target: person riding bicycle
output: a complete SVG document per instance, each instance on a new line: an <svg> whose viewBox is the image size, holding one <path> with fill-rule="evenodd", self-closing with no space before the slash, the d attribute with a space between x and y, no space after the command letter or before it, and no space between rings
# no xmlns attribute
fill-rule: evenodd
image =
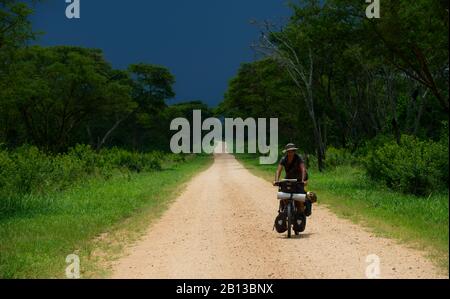
<svg viewBox="0 0 450 299"><path fill-rule="evenodd" d="M297 179L299 183L296 192L299 193L304 194L306 193L305 188L308 184L308 175L303 158L297 153L298 149L295 144L289 143L285 148L283 153L286 154L281 160L278 166L276 173L274 185L275 187L280 180L283 169L285 170L286 175L285 179ZM312 203L307 201L306 204L300 202L296 202L297 207L298 211L302 212L309 216L311 215ZM284 204L286 203L281 202L280 207L280 211L284 210Z"/></svg>

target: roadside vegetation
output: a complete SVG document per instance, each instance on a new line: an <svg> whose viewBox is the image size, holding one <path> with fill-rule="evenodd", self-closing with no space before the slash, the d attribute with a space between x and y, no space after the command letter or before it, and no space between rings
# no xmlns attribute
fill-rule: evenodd
<svg viewBox="0 0 450 299"><path fill-rule="evenodd" d="M64 277L66 255L76 252L82 259L82 271L96 272L95 267L87 264L86 259L91 260L91 252L99 236L117 229L137 230L146 226L165 205L182 190L182 184L210 162L210 156L171 155L169 147L171 135L169 122L176 117L189 117L194 109L201 109L205 115L211 115L208 107L199 101L170 105L169 101L176 96L173 87L176 79L166 67L145 62L136 61L123 69L115 69L99 49L61 45L48 47L33 45L39 37L30 21L34 5L40 5L40 1L0 0L0 278L35 278ZM139 215L147 211L148 218L138 223L137 219L145 219ZM127 230L123 238L129 238ZM127 227L124 222L134 224Z"/></svg>
<svg viewBox="0 0 450 299"><path fill-rule="evenodd" d="M42 200L46 195L67 190L74 186L95 180L107 180L116 176L125 176L143 172L156 171L161 171L166 164L171 165L175 163L182 163L186 161L186 157L159 152L143 153L130 152L116 148L95 153L89 146L80 145L70 149L67 154L47 154L32 146L23 146L12 151L0 150L0 218L14 217L16 214L41 211L51 208L52 203Z"/></svg>
<svg viewBox="0 0 450 299"><path fill-rule="evenodd" d="M87 272L101 273L102 269L91 255L102 245L97 239L102 235L112 233L117 229L133 232L145 229L148 225L182 189L184 184L196 173L206 167L212 159L205 155L191 156L178 156L159 153L143 154L132 153L116 149L97 154L86 147L78 147L69 154L50 157L33 148L22 149L9 155L2 151L3 158L11 167L7 176L1 176L2 212L0 219L0 278L65 278L66 256L76 254L80 256L82 276ZM138 226L135 218L145 212L146 218ZM122 238L122 243L129 239L127 232ZM132 221L133 225L120 225ZM7 168L1 167L2 172Z"/></svg>
<svg viewBox="0 0 450 299"><path fill-rule="evenodd" d="M311 162L310 169L310 182L307 190L317 192L319 199L319 204L327 206L339 216L360 224L368 228L379 235L399 240L412 247L425 251L432 260L448 273L449 257L449 196L448 189L441 187L421 196L403 192L390 188L381 180L375 180L371 178L366 169L351 155L340 150L332 149L330 157L331 164L327 170L320 172ZM275 165L259 165L259 158L253 155L237 154L237 158L252 172L272 182L274 178L275 170ZM437 185L442 185L442 181Z"/></svg>
<svg viewBox="0 0 450 299"><path fill-rule="evenodd" d="M292 15L285 24L255 23L261 31L260 39L252 45L259 59L242 65L235 77L231 79L222 103L214 111L200 101L168 105L175 96L174 87L176 79L167 67L137 61L122 69L115 69L100 50L62 45L50 47L30 46L30 42L37 39L29 18L33 12L30 3L13 0L0 0L0 278L62 277L66 256L76 251L83 257L90 257L95 237L144 212L159 211L180 189L180 185L210 162L210 157L173 155L169 153L171 120L181 117L192 120L193 110L202 110L203 117L238 118L278 118L280 143L295 142L305 156L311 173L311 188L318 193L321 201L339 214L365 224L381 234L394 237L425 249L442 265L448 266L448 116L449 108L448 1L430 0L383 0L383 17L375 22L366 18L364 0L303 0L291 3ZM275 166L260 166L255 155L237 155L246 166L272 180Z"/></svg>
<svg viewBox="0 0 450 299"><path fill-rule="evenodd" d="M365 3L357 0L329 0L323 1L303 0L291 2L292 13L289 20L282 24L267 22L254 23L260 30L260 38L253 43L253 49L260 55L258 60L243 64L232 81L216 113L233 118L278 118L280 146L292 142L298 146L306 159L311 172L311 188L318 192L322 202L340 214L363 222L386 235L419 244L448 267L448 155L449 69L448 52L449 12L448 1L430 0L417 0L412 6L409 0L383 0L383 17L375 21L365 17ZM245 164L273 181L275 166L258 166L255 156L237 155Z"/></svg>

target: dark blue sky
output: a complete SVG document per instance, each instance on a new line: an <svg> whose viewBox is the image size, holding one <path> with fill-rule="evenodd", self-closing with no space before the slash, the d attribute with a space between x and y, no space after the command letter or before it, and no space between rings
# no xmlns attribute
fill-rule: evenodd
<svg viewBox="0 0 450 299"><path fill-rule="evenodd" d="M175 90L177 94L176 100L170 102L193 100L201 100L212 106L217 105L223 98L228 82L236 73L241 63L252 61L255 56L249 45L258 38L258 29L250 21L267 19L279 22L291 15L286 0L129 0L125 1L111 0L81 0L81 20L70 20L65 17L66 0L46 0L35 7L35 13L32 19L34 30L46 32L37 43L43 45L75 45L102 49L107 59L117 68L125 68L132 63L143 62L167 66L176 77Z"/></svg>

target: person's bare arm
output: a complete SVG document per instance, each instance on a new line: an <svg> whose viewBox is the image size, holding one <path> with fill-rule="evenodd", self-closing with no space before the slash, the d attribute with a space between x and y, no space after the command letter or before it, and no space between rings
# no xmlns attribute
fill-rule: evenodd
<svg viewBox="0 0 450 299"><path fill-rule="evenodd" d="M283 166L282 165L278 165L278 168L276 172L275 178L274 185L276 185L276 183L280 181L281 175L283 170Z"/></svg>
<svg viewBox="0 0 450 299"><path fill-rule="evenodd" d="M301 176L301 182L304 183L305 183L306 175L306 168L304 163L301 163L299 167L299 169Z"/></svg>

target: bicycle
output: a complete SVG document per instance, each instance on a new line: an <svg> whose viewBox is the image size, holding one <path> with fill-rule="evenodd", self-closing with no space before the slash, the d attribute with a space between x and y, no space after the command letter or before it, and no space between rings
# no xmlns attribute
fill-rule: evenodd
<svg viewBox="0 0 450 299"><path fill-rule="evenodd" d="M298 191L300 190L304 190L304 184L299 182L295 179L286 179L276 183L275 186L279 186L279 190L277 198L281 203L285 203L282 211L280 203L280 210L279 212L284 214L286 218L285 219L287 223L287 237L290 238L292 237L292 231L294 231L295 235L300 235L300 233L304 232L306 228L306 221L307 217L303 211L298 211L295 202L300 202L305 204L308 199L308 194L304 194Z"/></svg>

